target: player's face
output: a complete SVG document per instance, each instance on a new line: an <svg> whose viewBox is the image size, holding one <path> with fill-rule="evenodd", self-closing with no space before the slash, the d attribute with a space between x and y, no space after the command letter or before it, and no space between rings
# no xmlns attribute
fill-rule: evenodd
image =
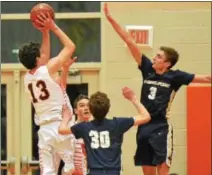
<svg viewBox="0 0 212 175"><path fill-rule="evenodd" d="M78 100L77 107L75 110L75 112L80 120L85 121L89 120L89 119L91 115L89 108L89 100L87 99L81 99L79 102Z"/></svg>
<svg viewBox="0 0 212 175"><path fill-rule="evenodd" d="M153 66L152 64L153 69L157 71L158 70L162 70L167 69L170 65L170 63L166 61L166 56L164 52L165 51L159 50L156 55L153 59Z"/></svg>

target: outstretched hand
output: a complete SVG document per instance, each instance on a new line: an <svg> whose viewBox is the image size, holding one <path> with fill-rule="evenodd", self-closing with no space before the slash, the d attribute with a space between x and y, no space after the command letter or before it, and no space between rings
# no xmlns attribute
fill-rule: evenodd
<svg viewBox="0 0 212 175"><path fill-rule="evenodd" d="M124 87L123 89L122 87L122 93L124 97L130 101L135 101L136 100L136 96L133 90L128 87Z"/></svg>
<svg viewBox="0 0 212 175"><path fill-rule="evenodd" d="M79 58L75 57L73 58L68 60L63 66L63 68L68 68L75 62L77 62L75 61Z"/></svg>
<svg viewBox="0 0 212 175"><path fill-rule="evenodd" d="M104 3L104 11L105 15L107 18L108 20L108 18L110 15L110 14L107 3Z"/></svg>
<svg viewBox="0 0 212 175"><path fill-rule="evenodd" d="M72 119L72 115L68 106L66 105L68 104L64 104L62 108L62 117L67 120L71 120Z"/></svg>
<svg viewBox="0 0 212 175"><path fill-rule="evenodd" d="M43 32L43 31L50 30L54 28L55 28L56 25L50 16L51 15L47 12L45 13L41 13L37 15L37 18L33 24L34 27Z"/></svg>

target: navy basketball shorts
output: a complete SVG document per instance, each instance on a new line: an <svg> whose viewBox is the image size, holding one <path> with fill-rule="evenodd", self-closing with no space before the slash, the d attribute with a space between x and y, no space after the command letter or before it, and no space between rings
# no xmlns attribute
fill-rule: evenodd
<svg viewBox="0 0 212 175"><path fill-rule="evenodd" d="M169 123L165 123L167 124L149 124L146 128L142 128L138 130L137 137L137 149L135 154L134 159L135 166L156 166L161 164L165 162L169 168L171 165L172 158L173 152L173 129L171 124Z"/></svg>

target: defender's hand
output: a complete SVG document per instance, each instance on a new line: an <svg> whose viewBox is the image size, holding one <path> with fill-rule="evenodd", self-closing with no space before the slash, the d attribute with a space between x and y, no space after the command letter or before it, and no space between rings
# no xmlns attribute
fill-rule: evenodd
<svg viewBox="0 0 212 175"><path fill-rule="evenodd" d="M62 112L62 117L66 120L71 120L72 118L72 114L71 116L70 110L67 105L63 105Z"/></svg>
<svg viewBox="0 0 212 175"><path fill-rule="evenodd" d="M79 58L75 57L71 59L66 62L63 66L63 68L68 68L75 62L77 62L75 61Z"/></svg>
<svg viewBox="0 0 212 175"><path fill-rule="evenodd" d="M109 11L107 3L104 3L104 12L107 19L111 16L110 12Z"/></svg>
<svg viewBox="0 0 212 175"><path fill-rule="evenodd" d="M122 88L122 93L125 98L131 101L135 101L136 100L136 96L133 90L127 87L123 87L125 88Z"/></svg>

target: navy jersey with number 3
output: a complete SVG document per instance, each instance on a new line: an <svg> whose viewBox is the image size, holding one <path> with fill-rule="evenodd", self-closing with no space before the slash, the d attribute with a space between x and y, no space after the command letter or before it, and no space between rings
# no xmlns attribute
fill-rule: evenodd
<svg viewBox="0 0 212 175"><path fill-rule="evenodd" d="M143 83L141 95L141 101L145 107L146 107L149 112L151 116L151 120L154 121L158 120L161 121L165 121L168 117L169 119L170 106L175 95L175 94L182 85L187 85L193 80L194 76L194 74L190 74L179 70L170 70L161 75L157 74L153 68L152 67L152 63L149 58L147 58L144 54L142 57L142 63L140 67L139 65L139 68L142 73L143 77Z"/></svg>
<svg viewBox="0 0 212 175"><path fill-rule="evenodd" d="M83 122L73 126L71 128L72 133L74 134L77 139L81 137L84 141L86 149L88 166L89 169L103 169L120 170L121 166L121 147L123 140L123 135L126 131L132 127L134 123L134 119L132 118L118 118L114 117L113 119L104 119L103 121L99 122L95 120L88 122Z"/></svg>

